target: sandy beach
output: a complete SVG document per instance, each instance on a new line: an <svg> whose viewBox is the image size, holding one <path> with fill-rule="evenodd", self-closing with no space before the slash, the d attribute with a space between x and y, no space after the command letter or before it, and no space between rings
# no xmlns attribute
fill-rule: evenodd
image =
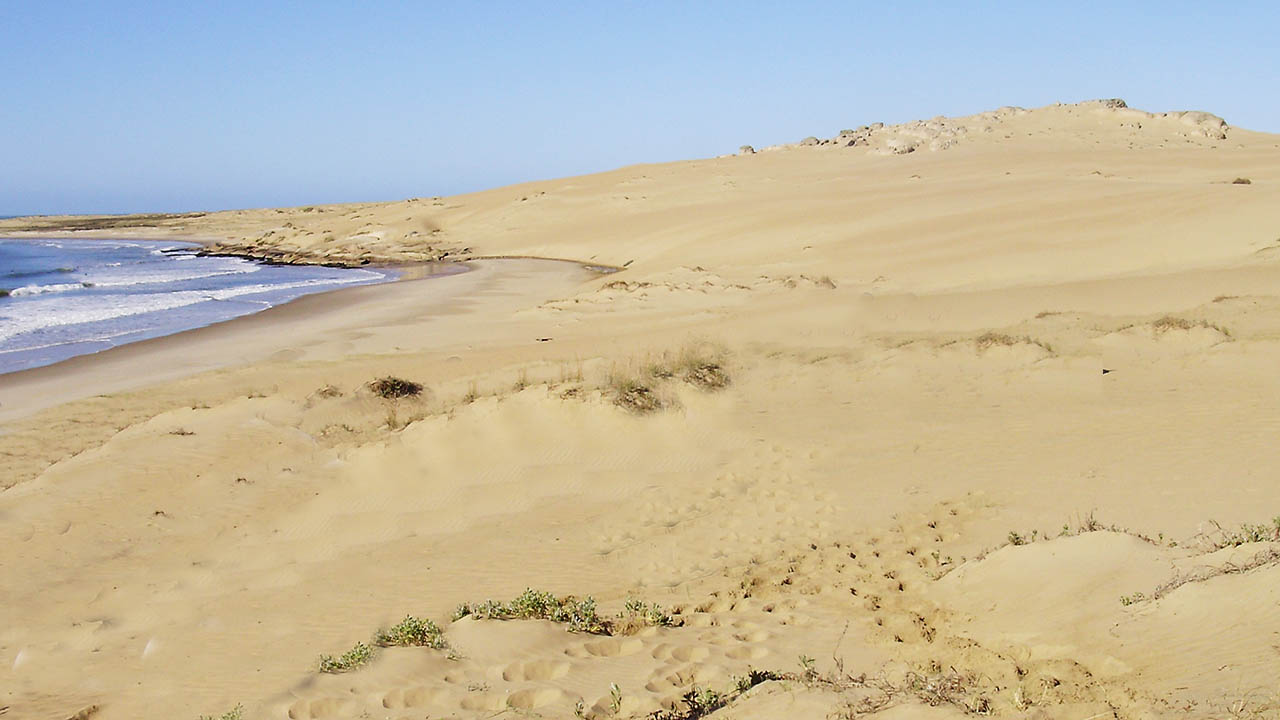
<svg viewBox="0 0 1280 720"><path fill-rule="evenodd" d="M1100 101L874 127L716 158L638 166L445 198L176 215L0 220L0 235L198 239L215 250L299 263L465 263L467 271L309 296L251 316L0 378L0 715L9 718L194 718L241 711L243 718L843 718L930 719L976 715L1063 719L1273 717L1280 707L1280 373L1280 136L1237 128L1208 113L1150 113ZM440 629L379 635L410 614ZM387 377L422 385L412 394L374 385Z"/></svg>

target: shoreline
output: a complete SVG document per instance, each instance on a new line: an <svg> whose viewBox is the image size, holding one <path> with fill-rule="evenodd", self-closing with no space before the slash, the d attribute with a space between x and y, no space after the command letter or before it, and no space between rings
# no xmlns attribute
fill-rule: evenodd
<svg viewBox="0 0 1280 720"><path fill-rule="evenodd" d="M490 292L507 278L541 271L553 277L578 275L573 285L599 276L583 263L536 259L490 260L429 264L400 268L405 272L391 281L308 294L258 312L216 323L72 357L56 363L0 375L0 424L22 419L47 408L93 395L126 391L211 370L263 361L285 354L307 359L328 355L327 347L340 347L354 355L392 350L380 341L366 347L355 351L352 340L373 334L373 329L455 313L474 295ZM145 376L135 374L137 364L146 361L149 370ZM451 278L463 281L454 284L429 282ZM441 272L430 272L432 264Z"/></svg>
<svg viewBox="0 0 1280 720"><path fill-rule="evenodd" d="M267 266L328 267L338 269L365 270L382 275L382 279L372 282L361 283L357 286L383 285L403 280L445 276L467 272L471 268L459 263L460 269L452 271L430 267L434 263L417 263L400 266L378 264L359 267L350 267L328 264L294 263L266 260L249 256L226 253L206 253L207 244L198 240L186 238L125 238L95 236L80 236L69 239L90 242L100 240L135 240L141 243L153 243L159 245L178 243L180 247L161 247L156 249L163 255L192 255L200 257L232 257ZM76 353L60 360L31 367L0 372L0 383L15 375L56 365L83 357L98 355L115 349L213 326L266 312L274 308L289 304L313 295L320 295L352 288L339 285L328 290L306 293L261 309L204 324L179 329L156 336L137 339L91 351ZM15 240L36 239L40 238L24 238L5 235L0 240L11 239ZM0 297L9 296L9 291L0 290Z"/></svg>

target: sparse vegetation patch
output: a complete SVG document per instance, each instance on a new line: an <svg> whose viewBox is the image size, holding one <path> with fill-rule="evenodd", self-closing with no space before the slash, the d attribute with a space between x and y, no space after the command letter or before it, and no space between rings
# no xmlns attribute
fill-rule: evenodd
<svg viewBox="0 0 1280 720"><path fill-rule="evenodd" d="M531 587L509 602L505 603L493 600L487 600L481 603L460 605L454 613L454 621L469 616L481 619L511 620L516 619L542 619L567 624L571 631L605 635L610 633L605 620L599 616L594 598L588 597L579 599L573 596L557 597L549 592L532 590Z"/></svg>
<svg viewBox="0 0 1280 720"><path fill-rule="evenodd" d="M454 621L467 617L501 620L530 619L543 619L566 624L571 631L602 635L615 635L630 634L641 628L651 626L675 626L681 623L659 606L636 600L628 600L623 611L613 618L601 616L592 597L579 598L572 596L557 597L553 593L529 588L509 602L504 603L490 599L480 603L464 603L456 609L453 617Z"/></svg>

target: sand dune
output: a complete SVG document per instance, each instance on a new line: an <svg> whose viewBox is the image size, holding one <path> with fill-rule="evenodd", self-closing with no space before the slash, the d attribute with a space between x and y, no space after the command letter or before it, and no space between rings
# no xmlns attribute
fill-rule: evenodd
<svg viewBox="0 0 1280 720"><path fill-rule="evenodd" d="M342 291L227 324L0 379L1 483L0 702L7 718L217 717L241 704L244 718L635 717L951 718L976 714L1039 718L1272 717L1280 703L1280 486L1276 486L1280 326L1280 137L1236 128L1207 113L1149 113L1102 101L879 127L720 158L623 169L448 198L110 221L56 218L0 221L0 230L206 238L219 249L330 263L470 259L472 273ZM453 616L458 604L517 598L527 587L595 601L603 627L576 632L564 621ZM439 624L438 647L384 647L348 673L318 673L321 655L338 656L409 614ZM368 383L390 375L424 384L418 396L381 398ZM554 257L575 263L477 258Z"/></svg>

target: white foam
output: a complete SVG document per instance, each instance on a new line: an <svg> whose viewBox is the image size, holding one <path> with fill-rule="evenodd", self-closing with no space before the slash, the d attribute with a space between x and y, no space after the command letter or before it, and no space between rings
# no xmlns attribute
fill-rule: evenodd
<svg viewBox="0 0 1280 720"><path fill-rule="evenodd" d="M90 273L85 276L86 285L99 288L108 287L127 287L139 285L162 284L174 283L209 278L252 273L260 271L262 266L242 261L235 266L222 269L210 269L206 271L188 271L176 268L146 273L134 273L110 275L97 275Z"/></svg>
<svg viewBox="0 0 1280 720"><path fill-rule="evenodd" d="M12 297L32 296L53 293L67 292L75 290L80 290L86 287L83 283L65 283L61 284L24 286L11 290L9 294Z"/></svg>
<svg viewBox="0 0 1280 720"><path fill-rule="evenodd" d="M34 300L10 309L22 313L0 317L0 343L18 336L50 328L79 325L180 308L211 301L238 301L269 305L267 300L251 300L249 296L313 287L335 287L380 278L381 274L359 270L360 275L329 279L319 279L271 284L257 284L213 290L199 290L153 293L88 295L61 297L56 296Z"/></svg>

